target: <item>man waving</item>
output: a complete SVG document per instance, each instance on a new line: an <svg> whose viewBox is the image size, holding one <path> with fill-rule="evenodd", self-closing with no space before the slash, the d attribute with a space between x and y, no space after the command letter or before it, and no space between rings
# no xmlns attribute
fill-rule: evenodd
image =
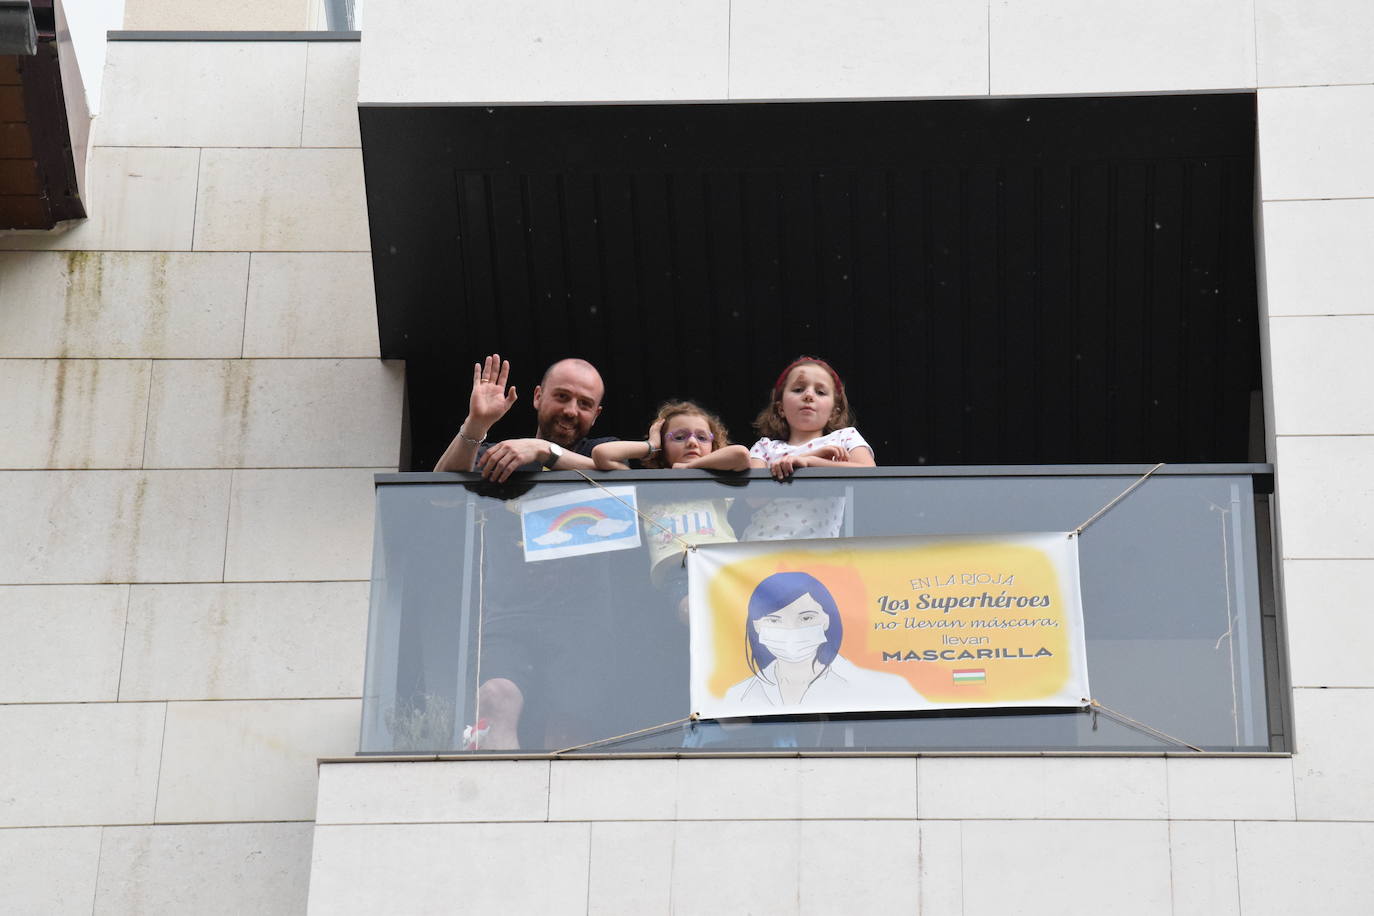
<svg viewBox="0 0 1374 916"><path fill-rule="evenodd" d="M480 471L489 481L504 482L513 472L544 469L592 469L591 451L598 443L614 441L614 437L591 439L587 435L602 409L604 385L599 373L589 361L573 358L560 360L548 367L531 400L537 415L536 437L511 439L488 445L484 442L490 427L506 414L519 397L514 386L507 387L510 365L495 353L475 366L468 415L437 465L435 471Z"/></svg>

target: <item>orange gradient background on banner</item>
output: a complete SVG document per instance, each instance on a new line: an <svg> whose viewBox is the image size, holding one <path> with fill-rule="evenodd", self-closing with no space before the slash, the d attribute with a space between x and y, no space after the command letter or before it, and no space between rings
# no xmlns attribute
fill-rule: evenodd
<svg viewBox="0 0 1374 916"><path fill-rule="evenodd" d="M745 630L750 595L761 580L777 572L806 572L826 586L838 606L844 630L840 654L859 667L901 675L927 700L938 704L1024 702L1052 697L1065 686L1072 672L1072 630L1065 620L1065 592L1051 557L1036 547L989 540L954 540L921 547L880 548L780 549L722 566L706 583L715 664L707 688L718 697L751 674L746 661ZM992 596L1049 598L1048 607L915 609L921 594L934 599L980 598L985 592ZM1036 657L967 657L936 660L883 661L884 653L919 654L927 650L977 653L979 649L1031 656L1043 648L1051 655ZM991 620L1050 620L1052 624L999 628L976 625ZM983 669L982 682L955 684L954 670ZM910 607L892 614L882 612L879 597L908 602ZM948 627L914 628L907 621L944 621Z"/></svg>

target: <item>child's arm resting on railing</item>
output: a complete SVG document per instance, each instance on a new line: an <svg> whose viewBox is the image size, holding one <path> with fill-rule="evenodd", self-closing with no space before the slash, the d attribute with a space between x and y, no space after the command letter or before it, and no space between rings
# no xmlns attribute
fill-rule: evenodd
<svg viewBox="0 0 1374 916"><path fill-rule="evenodd" d="M743 470L751 466L748 450L741 444L727 446L686 462L678 462L673 465L673 469Z"/></svg>
<svg viewBox="0 0 1374 916"><path fill-rule="evenodd" d="M837 445L826 445L812 452L785 456L768 465L773 476L777 479L782 480L790 476L797 469L805 467L872 467L876 466L872 449L866 446L860 446L849 450Z"/></svg>
<svg viewBox="0 0 1374 916"><path fill-rule="evenodd" d="M632 459L644 459L653 453L646 441L634 440L622 440L599 444L593 448L592 458L598 470L624 470L629 469L628 461Z"/></svg>
<svg viewBox="0 0 1374 916"><path fill-rule="evenodd" d="M598 470L629 470L628 461L633 459L642 460L647 459L661 448L661 429L663 421L659 420L651 426L646 441L624 440L599 444L593 449L592 458Z"/></svg>

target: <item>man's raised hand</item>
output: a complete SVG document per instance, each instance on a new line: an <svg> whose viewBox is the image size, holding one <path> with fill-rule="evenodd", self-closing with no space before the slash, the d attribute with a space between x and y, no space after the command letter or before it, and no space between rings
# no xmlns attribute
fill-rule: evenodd
<svg viewBox="0 0 1374 916"><path fill-rule="evenodd" d="M479 429L475 430L465 424L466 434L474 438L484 438L488 429L502 417L516 401L518 396L514 386L507 387L509 372L509 362L501 360L498 354L491 354L481 363L474 364L473 383L470 398L468 421Z"/></svg>

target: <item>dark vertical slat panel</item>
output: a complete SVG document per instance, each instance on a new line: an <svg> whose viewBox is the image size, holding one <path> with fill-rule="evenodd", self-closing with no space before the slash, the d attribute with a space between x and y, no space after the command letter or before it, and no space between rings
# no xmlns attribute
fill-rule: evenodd
<svg viewBox="0 0 1374 916"><path fill-rule="evenodd" d="M1151 237L1149 206L1149 176L1147 166L1142 163L1125 163L1115 168L1115 209L1112 271L1110 278L1113 299L1111 348L1113 356L1109 388L1111 395L1108 419L1111 443L1110 454L1121 459L1150 460L1145 429L1148 417L1144 406L1147 394L1144 342L1147 334L1146 309L1147 240Z"/></svg>
<svg viewBox="0 0 1374 916"><path fill-rule="evenodd" d="M652 409L650 391L659 390L672 397L683 390L686 381L681 360L660 361L652 343L659 340L676 340L679 349L682 345L681 330L684 323L676 298L671 251L674 228L665 175L646 171L629 177L632 194L633 239L637 300L633 313L623 318L637 329L640 354L637 373L625 376L643 402L634 417L646 416Z"/></svg>
<svg viewBox="0 0 1374 916"><path fill-rule="evenodd" d="M1073 250L1076 280L1073 324L1076 348L1074 353L1075 431L1075 451L1089 460L1107 460L1111 453L1107 438L1109 341L1109 315L1114 307L1110 278L1112 267L1111 169L1102 162L1081 164L1076 170L1076 192L1074 196L1076 227L1076 243Z"/></svg>
<svg viewBox="0 0 1374 916"><path fill-rule="evenodd" d="M492 241L492 271L498 296L495 318L495 329L498 340L509 337L507 329L527 327L533 318L530 308L528 275L533 266L527 262L527 251L521 175L505 172L489 174L486 184L488 215L488 228Z"/></svg>
<svg viewBox="0 0 1374 916"><path fill-rule="evenodd" d="M1255 302L1255 272L1253 268L1253 221L1227 218L1227 214L1253 212L1253 184L1250 169L1243 163L1232 159L1222 162L1224 189L1222 216L1219 228L1221 239L1220 311L1215 348L1217 353L1218 399L1217 405L1218 429L1217 454L1225 453L1228 444L1249 437L1249 391L1261 388L1259 378L1247 354L1258 351L1257 312L1247 304Z"/></svg>
<svg viewBox="0 0 1374 916"><path fill-rule="evenodd" d="M1184 413L1183 438L1194 459L1205 460L1215 453L1216 416L1217 356L1213 348L1217 338L1220 283L1219 209L1222 195L1221 169L1216 161L1204 159L1189 167L1184 193L1188 214L1185 238L1186 271L1183 292L1186 332L1184 340L1185 394L1192 408Z"/></svg>
<svg viewBox="0 0 1374 916"><path fill-rule="evenodd" d="M853 234L852 282L854 306L849 317L850 347L844 352L847 380L857 412L859 400L865 409L857 415L860 430L869 436L879 461L892 461L894 455L905 452L905 442L899 447L897 442L916 421L917 406L910 359L892 363L887 339L892 333L893 298L890 277L897 268L891 261L892 218L889 211L888 174L875 171L866 171L851 175L850 218ZM862 422L870 412L896 421L870 426Z"/></svg>
<svg viewBox="0 0 1374 916"><path fill-rule="evenodd" d="M669 175L666 186L670 233L668 251L672 285L672 301L676 316L675 340L665 341L669 346L653 355L658 360L670 360L677 365L680 396L709 402L717 399L716 381L722 370L717 364L718 354L711 342L717 338L713 331L718 319L713 295L718 283L710 241L712 228L706 218L705 181L700 173Z"/></svg>
<svg viewBox="0 0 1374 916"><path fill-rule="evenodd" d="M648 412L649 397L644 386L647 362L642 343L646 336L643 312L646 300L644 251L654 247L654 242L641 235L638 186L633 176L621 171L600 174L598 182L599 223L604 253L604 279L606 291L606 305L601 325L606 338L600 345L600 352L606 353L604 375L618 383L610 396L617 400L620 415L634 427L638 425L635 420ZM635 340L635 346L613 346L612 341L623 340L630 336Z"/></svg>
<svg viewBox="0 0 1374 916"><path fill-rule="evenodd" d="M1038 170L1038 190L1041 200L1038 256L1040 263L1039 294L1043 319L1038 343L1041 355L1039 418L1040 456L1047 464L1071 460L1074 453L1074 374L1076 363L1074 312L1074 278L1069 252L1074 241L1071 208L1072 177L1070 167L1063 165L1046 165Z"/></svg>
<svg viewBox="0 0 1374 916"><path fill-rule="evenodd" d="M790 348L782 333L783 325L794 320L785 273L782 265L784 230L780 204L781 192L779 177L771 173L747 172L743 175L742 207L745 223L749 226L746 262L751 268L748 290L751 311L749 317L753 360L742 375L742 383L750 401L749 415L761 408L776 374L785 363Z"/></svg>
<svg viewBox="0 0 1374 916"><path fill-rule="evenodd" d="M967 169L964 176L963 215L964 230L962 242L961 265L963 297L963 383L966 393L965 424L967 448L966 460L972 463L994 463L999 460L1004 410L1001 395L1005 366L1002 334L992 331L999 326L999 274L1002 270L1001 253L998 245L999 223L998 170L990 165Z"/></svg>
<svg viewBox="0 0 1374 916"><path fill-rule="evenodd" d="M869 392L870 374L864 359L864 341L869 339L863 333L863 318L869 315L873 304L868 299L869 292L864 286L864 272L860 264L861 227L874 217L881 221L880 213L871 214L861 210L864 200L861 196L860 174L851 168L845 172L845 243L848 249L846 261L847 273L840 276L847 286L848 303L842 310L834 351L845 367L846 382L860 398L868 398L876 393Z"/></svg>
<svg viewBox="0 0 1374 916"><path fill-rule="evenodd" d="M734 441L750 444L754 438L748 424L755 394L754 387L745 381L752 378L752 344L748 321L752 311L749 294L750 272L750 222L742 204L742 176L726 173L710 173L702 177L704 239L710 274L705 294L716 315L709 338L713 359L711 377L700 393L708 407L724 415Z"/></svg>
<svg viewBox="0 0 1374 916"><path fill-rule="evenodd" d="M1154 329L1158 283L1156 272L1158 262L1157 249L1160 228L1158 204L1159 177L1157 165L1151 161L1144 166L1143 206L1145 223L1141 254L1142 260L1140 281L1142 298L1141 309L1142 396L1138 407L1147 460L1153 461L1166 454L1153 434L1157 403L1153 377L1155 340Z"/></svg>
<svg viewBox="0 0 1374 916"><path fill-rule="evenodd" d="M890 393L890 415L898 417L890 436L895 449L878 457L884 463L926 463L937 445L933 433L937 403L933 393L936 368L927 350L932 336L931 302L933 282L933 254L929 231L929 197L924 173L914 170L898 172L888 171L882 176L888 216L883 227L888 239L886 257L892 268L884 292L890 304L886 337L875 340L875 345L885 343L886 364L892 368L881 387ZM870 429L881 428L876 424L868 424Z"/></svg>
<svg viewBox="0 0 1374 916"><path fill-rule="evenodd" d="M934 421L940 437L940 460L967 463L966 416L971 407L964 377L964 355L966 346L964 273L964 249L966 240L964 178L958 168L930 169L923 190L925 201L923 232L929 234L931 335L922 347L933 368L930 393L936 407Z"/></svg>
<svg viewBox="0 0 1374 916"><path fill-rule="evenodd" d="M1232 425L1217 454L1229 457L1236 450L1232 443L1249 440L1250 392L1260 390L1262 386L1259 364L1255 356L1259 351L1259 315L1256 307L1257 299L1253 218L1254 200L1254 178L1251 161L1231 159L1227 164L1229 218L1224 223L1226 252L1223 294L1226 310L1220 348L1223 360L1226 398L1222 407L1222 416Z"/></svg>
<svg viewBox="0 0 1374 916"><path fill-rule="evenodd" d="M1104 244L1106 252L1103 283L1101 358L1103 363L1098 373L1103 380L1101 387L1103 412L1100 420L1101 430L1102 454L1105 458L1116 453L1117 444L1113 419L1119 403L1117 350L1117 313L1121 305L1114 280L1120 267L1119 228L1120 213L1118 164L1106 161L1103 165L1106 177L1103 201L1098 206L1103 210L1102 217L1105 228Z"/></svg>
<svg viewBox="0 0 1374 916"><path fill-rule="evenodd" d="M520 206L518 216L514 221L515 227L520 232L521 246L520 254L524 264L524 284L523 291L525 299L523 313L531 323L539 324L538 319L541 308L541 298L540 289L544 281L542 274L548 268L535 255L531 208L529 175L522 174L517 176Z"/></svg>
<svg viewBox="0 0 1374 916"><path fill-rule="evenodd" d="M1068 207L1069 229L1068 267L1070 280L1064 325L1070 345L1068 405L1070 413L1069 437L1066 444L1071 454L1082 449L1080 424L1081 420L1080 381L1079 367L1083 357L1084 333L1081 323L1082 270L1084 259L1081 254L1082 240L1081 188L1082 180L1082 165L1075 165L1070 167Z"/></svg>
<svg viewBox="0 0 1374 916"><path fill-rule="evenodd" d="M598 345L603 336L604 318L608 296L603 226L600 221L599 180L596 176L583 173L571 173L560 176L560 221L563 231L562 251L568 283L568 352L584 354L599 353Z"/></svg>
<svg viewBox="0 0 1374 916"><path fill-rule="evenodd" d="M854 228L853 173L847 170L819 173L813 185L816 193L814 210L817 240L817 306L814 319L817 330L814 352L834 364L843 377L852 377L855 369L854 313L857 307L854 294Z"/></svg>
<svg viewBox="0 0 1374 916"><path fill-rule="evenodd" d="M469 347L481 352L493 342L500 341L498 314L504 306L495 274L496 242L492 235L492 221L487 177L482 175L461 175L459 186L459 211L465 279L467 293L463 321L468 333Z"/></svg>
<svg viewBox="0 0 1374 916"><path fill-rule="evenodd" d="M1228 302L1231 265L1229 259L1230 249L1228 237L1231 228L1226 221L1226 213L1230 210L1232 189L1229 177L1230 163L1223 159L1217 159L1218 207L1215 212L1217 240L1214 320L1211 344L1214 379L1213 391L1214 417L1210 455L1219 454L1228 438L1237 432L1232 417L1227 414L1228 390L1239 390L1240 386L1228 383L1226 336L1228 331Z"/></svg>
<svg viewBox="0 0 1374 916"><path fill-rule="evenodd" d="M535 266L531 272L529 293L533 320L531 329L540 351L547 351L568 345L573 323L571 317L576 311L566 273L568 268L564 238L561 185L561 176L543 173L526 176L524 188L527 263Z"/></svg>
<svg viewBox="0 0 1374 916"><path fill-rule="evenodd" d="M468 179L464 174L455 172L453 176L453 235L446 260L450 265L457 282L452 287L452 301L445 313L456 325L465 320L471 309L474 296L473 287L473 272L470 265L472 259L469 217L464 206L466 196L465 183ZM470 344L465 333L456 335L466 346Z"/></svg>
<svg viewBox="0 0 1374 916"><path fill-rule="evenodd" d="M994 311L993 315L994 327L1001 329L1007 327L1007 302L1006 298L1008 259L1006 231L1007 223L1006 169L999 165L995 173L995 187L996 191L993 234L996 267L993 276ZM1008 367L1010 343L1005 334L999 333L995 337L998 372L996 391L996 405L997 423L994 455L1006 455L1011 449L1008 443L1010 421L1008 399Z"/></svg>
<svg viewBox="0 0 1374 916"><path fill-rule="evenodd" d="M782 312L775 332L780 340L782 352L792 355L817 351L821 340L818 317L823 307L824 288L820 281L820 254L821 248L816 210L816 177L811 172L789 171L778 176L777 212L779 245L779 267L778 278Z"/></svg>
<svg viewBox="0 0 1374 916"><path fill-rule="evenodd" d="M1185 402L1181 384L1181 347L1184 317L1182 307L1184 212L1182 195L1184 162L1166 161L1155 164L1155 181L1152 254L1152 301L1150 305L1150 409L1149 441L1158 449L1161 459L1182 460L1180 426Z"/></svg>
<svg viewBox="0 0 1374 916"><path fill-rule="evenodd" d="M1003 375L998 398L1003 407L1003 431L1002 452L1011 463L1034 463L1040 460L1039 449L1040 424L1037 420L1040 393L1039 366L1043 357L1038 342L1040 315L1040 232L1038 205L1038 177L1034 167L1007 167L1001 197L998 242L1000 256L999 307L1003 332L997 336L1001 345Z"/></svg>

